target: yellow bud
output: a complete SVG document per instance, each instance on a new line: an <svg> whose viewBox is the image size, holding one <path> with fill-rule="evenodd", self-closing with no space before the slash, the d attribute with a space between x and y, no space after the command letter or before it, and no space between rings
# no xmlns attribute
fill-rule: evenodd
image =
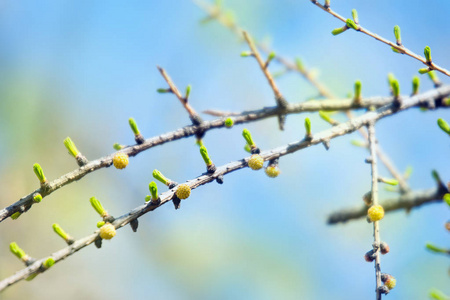
<svg viewBox="0 0 450 300"><path fill-rule="evenodd" d="M385 283L386 287L390 288L389 289L389 290L393 289L396 285L396 280L393 276L389 276L389 278L387 279Z"/></svg>
<svg viewBox="0 0 450 300"><path fill-rule="evenodd" d="M384 216L384 210L382 206L380 205L374 205L368 209L368 216L370 220L371 221L373 222L381 220Z"/></svg>
<svg viewBox="0 0 450 300"><path fill-rule="evenodd" d="M113 238L116 234L116 231L114 226L110 223L107 223L101 227L100 230L100 237L103 239L109 240Z"/></svg>
<svg viewBox="0 0 450 300"><path fill-rule="evenodd" d="M277 177L280 173L281 172L279 168L276 166L268 166L265 170L267 176L271 177L272 178L273 178Z"/></svg>
<svg viewBox="0 0 450 300"><path fill-rule="evenodd" d="M264 161L262 157L258 154L253 154L250 158L248 162L248 166L253 170L258 170L262 168L264 163Z"/></svg>
<svg viewBox="0 0 450 300"><path fill-rule="evenodd" d="M113 158L113 162L114 166L118 169L123 169L128 165L129 161L128 155L124 153L119 153L116 153Z"/></svg>
<svg viewBox="0 0 450 300"><path fill-rule="evenodd" d="M180 199L185 199L189 197L191 192L191 188L186 184L180 184L177 189L176 192L176 196Z"/></svg>

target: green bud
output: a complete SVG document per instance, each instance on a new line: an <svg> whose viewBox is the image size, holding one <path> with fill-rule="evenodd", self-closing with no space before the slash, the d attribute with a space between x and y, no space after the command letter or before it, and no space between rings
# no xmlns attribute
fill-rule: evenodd
<svg viewBox="0 0 450 300"><path fill-rule="evenodd" d="M212 162L208 154L207 150L205 146L201 146L200 149L200 153L206 165L209 166L213 163Z"/></svg>
<svg viewBox="0 0 450 300"><path fill-rule="evenodd" d="M396 81L396 79L393 73L388 73L388 82L389 86L392 86L392 83L395 79Z"/></svg>
<svg viewBox="0 0 450 300"><path fill-rule="evenodd" d="M429 46L426 46L424 49L424 53L427 63L431 63L432 59L431 58L431 50Z"/></svg>
<svg viewBox="0 0 450 300"><path fill-rule="evenodd" d="M246 51L242 51L244 52L241 52L240 56L242 57L246 57L253 56L252 52Z"/></svg>
<svg viewBox="0 0 450 300"><path fill-rule="evenodd" d="M433 252L438 253L446 253L447 251L446 249L438 247L430 243L427 243L426 245L426 249L427 249Z"/></svg>
<svg viewBox="0 0 450 300"><path fill-rule="evenodd" d="M429 295L430 299L439 300L446 300L450 299L450 298L441 291L436 289L434 289L430 291Z"/></svg>
<svg viewBox="0 0 450 300"><path fill-rule="evenodd" d="M29 281L30 281L36 277L39 273L37 272L35 273L34 273L29 276L24 280Z"/></svg>
<svg viewBox="0 0 450 300"><path fill-rule="evenodd" d="M225 123L225 127L230 128L234 125L234 122L232 118L229 117L225 120L224 125Z"/></svg>
<svg viewBox="0 0 450 300"><path fill-rule="evenodd" d="M45 183L47 181L45 177L42 169L40 165L36 163L33 166L33 168L34 172L41 183Z"/></svg>
<svg viewBox="0 0 450 300"><path fill-rule="evenodd" d="M129 124L132 130L135 135L139 135L140 133L140 132L134 119L135 118L129 118Z"/></svg>
<svg viewBox="0 0 450 300"><path fill-rule="evenodd" d="M345 26L340 28L336 28L330 32L334 35L338 35L342 33L348 29L348 28L349 27Z"/></svg>
<svg viewBox="0 0 450 300"><path fill-rule="evenodd" d="M357 26L354 21L350 19L347 19L346 22L347 27L351 28L355 30L359 30L358 24Z"/></svg>
<svg viewBox="0 0 450 300"><path fill-rule="evenodd" d="M161 93L168 93L172 91L170 89L166 89L160 88L156 90L158 91L156 92Z"/></svg>
<svg viewBox="0 0 450 300"><path fill-rule="evenodd" d="M16 212L11 215L11 219L15 220L19 218L21 214L20 212Z"/></svg>
<svg viewBox="0 0 450 300"><path fill-rule="evenodd" d="M100 222L97 222L96 226L98 227L96 228L101 228L104 224L105 226L105 221L99 221Z"/></svg>
<svg viewBox="0 0 450 300"><path fill-rule="evenodd" d="M365 147L367 147L367 143L363 141L359 140L352 140L350 141L352 145L359 147L367 148Z"/></svg>
<svg viewBox="0 0 450 300"><path fill-rule="evenodd" d="M10 250L14 255L20 259L24 259L27 256L25 252L18 246L16 242L12 242L11 244L10 242Z"/></svg>
<svg viewBox="0 0 450 300"><path fill-rule="evenodd" d="M157 200L159 196L158 197L158 192L157 185L153 180L149 185L149 189L151 194L151 198L154 200Z"/></svg>
<svg viewBox="0 0 450 300"><path fill-rule="evenodd" d="M169 185L170 181L170 180L165 177L161 172L156 169L153 172L153 177L161 182L166 185Z"/></svg>
<svg viewBox="0 0 450 300"><path fill-rule="evenodd" d="M251 148L255 146L256 146L254 142L253 141L251 134L248 130L249 129L244 129L242 133L243 136L247 143Z"/></svg>
<svg viewBox="0 0 450 300"><path fill-rule="evenodd" d="M450 97L447 97L442 100L442 104L445 106L450 106Z"/></svg>
<svg viewBox="0 0 450 300"><path fill-rule="evenodd" d="M435 84L439 84L440 82L438 78L437 73L435 71L431 71L427 73L429 77L433 82Z"/></svg>
<svg viewBox="0 0 450 300"><path fill-rule="evenodd" d="M188 99L191 91L191 85L188 85L186 88L185 99Z"/></svg>
<svg viewBox="0 0 450 300"><path fill-rule="evenodd" d="M422 68L417 71L421 74L424 74L429 72L432 70L429 68Z"/></svg>
<svg viewBox="0 0 450 300"><path fill-rule="evenodd" d="M276 56L275 52L273 51L271 52L270 53L267 59L266 65L268 65Z"/></svg>
<svg viewBox="0 0 450 300"><path fill-rule="evenodd" d="M304 72L304 66L300 58L296 58L295 61L296 66L297 68L300 72Z"/></svg>
<svg viewBox="0 0 450 300"><path fill-rule="evenodd" d="M357 9L352 9L352 17L355 23L358 24L359 22L358 14L356 10Z"/></svg>
<svg viewBox="0 0 450 300"><path fill-rule="evenodd" d="M92 206L95 210L102 218L108 215L107 214L107 213L100 202L96 197L91 197L90 200L90 202Z"/></svg>
<svg viewBox="0 0 450 300"><path fill-rule="evenodd" d="M70 237L58 224L54 223L52 226L55 233L65 240L66 241L67 241L71 238Z"/></svg>
<svg viewBox="0 0 450 300"><path fill-rule="evenodd" d="M442 182L440 178L439 174L436 170L432 170L432 175L433 179L437 182L436 183L440 185Z"/></svg>
<svg viewBox="0 0 450 300"><path fill-rule="evenodd" d="M394 33L396 40L397 45L401 45L401 31L399 26L397 25L395 25L394 28Z"/></svg>
<svg viewBox="0 0 450 300"><path fill-rule="evenodd" d="M150 195L146 195L145 200L145 202L147 202L151 201L152 197Z"/></svg>
<svg viewBox="0 0 450 300"><path fill-rule="evenodd" d="M55 264L55 260L51 257L50 257L46 259L42 265L44 269L49 269L51 267Z"/></svg>
<svg viewBox="0 0 450 300"><path fill-rule="evenodd" d="M40 203L42 200L42 195L38 193L37 193L33 195L33 201L36 203Z"/></svg>
<svg viewBox="0 0 450 300"><path fill-rule="evenodd" d="M413 171L413 167L412 166L408 166L404 173L403 177L405 178L403 179L408 179L411 175Z"/></svg>
<svg viewBox="0 0 450 300"><path fill-rule="evenodd" d="M360 100L361 98L361 81L357 80L354 85L354 92L355 96L354 99L356 100Z"/></svg>
<svg viewBox="0 0 450 300"><path fill-rule="evenodd" d="M332 119L328 113L323 111L319 111L319 116L325 121L331 124L332 125L336 123L336 121Z"/></svg>
<svg viewBox="0 0 450 300"><path fill-rule="evenodd" d="M245 144L244 149L245 151L251 153L251 149L249 145L247 144Z"/></svg>
<svg viewBox="0 0 450 300"><path fill-rule="evenodd" d="M311 136L312 135L311 130L311 122L309 118L305 118L305 124L306 134L307 136Z"/></svg>
<svg viewBox="0 0 450 300"><path fill-rule="evenodd" d="M419 90L420 83L420 79L417 75L413 77L412 84L412 94L414 95L418 94Z"/></svg>
<svg viewBox="0 0 450 300"><path fill-rule="evenodd" d="M400 51L396 48L394 47L391 47L392 51L396 53L404 53Z"/></svg>
<svg viewBox="0 0 450 300"><path fill-rule="evenodd" d="M396 179L380 178L379 177L379 181L390 185L394 186L398 185L398 181Z"/></svg>
<svg viewBox="0 0 450 300"><path fill-rule="evenodd" d="M443 197L444 202L449 206L450 206L450 194L448 193L446 193Z"/></svg>
<svg viewBox="0 0 450 300"><path fill-rule="evenodd" d="M79 152L70 137L68 137L64 140L64 144L67 149L72 156L75 157L79 154Z"/></svg>
<svg viewBox="0 0 450 300"><path fill-rule="evenodd" d="M444 120L440 118L437 121L438 126L446 133L450 135L450 127L448 123Z"/></svg>
<svg viewBox="0 0 450 300"><path fill-rule="evenodd" d="M120 150L124 148L124 146L119 144L120 143L115 143L113 146L114 149L116 150Z"/></svg>
<svg viewBox="0 0 450 300"><path fill-rule="evenodd" d="M397 81L396 79L391 82L391 86L393 94L393 96L397 98L398 97L400 96L400 89L398 79Z"/></svg>
<svg viewBox="0 0 450 300"><path fill-rule="evenodd" d="M325 0L324 7L326 8L330 7L330 0Z"/></svg>

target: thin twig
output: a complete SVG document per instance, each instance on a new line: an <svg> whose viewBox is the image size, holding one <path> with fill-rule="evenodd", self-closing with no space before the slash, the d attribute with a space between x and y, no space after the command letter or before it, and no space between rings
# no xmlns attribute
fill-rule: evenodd
<svg viewBox="0 0 450 300"><path fill-rule="evenodd" d="M449 191L438 188L427 189L429 190L415 191L411 191L401 195L399 197L385 200L379 204L383 206L385 213L398 210L405 210L408 212L412 209L427 204L442 202L443 195ZM357 206L343 209L332 213L328 216L327 221L328 224L332 225L362 218L367 216L367 206L364 204Z"/></svg>
<svg viewBox="0 0 450 300"><path fill-rule="evenodd" d="M198 115L195 110L191 107L187 99L184 97L182 95L170 77L164 69L158 66L157 67L158 69L165 80L168 84L171 92L176 95L176 96L180 101L183 106L186 110L191 118L191 119L196 117Z"/></svg>
<svg viewBox="0 0 450 300"><path fill-rule="evenodd" d="M446 69L439 66L433 62L429 62L423 57L413 52L407 48L402 45L397 45L397 44L386 39L376 34L369 31L358 24L357 23L358 28L357 32L358 31L363 33L374 38L379 41L390 46L398 51L402 54L405 54L421 62L426 65L429 69L438 71L450 77L450 71L446 70ZM315 0L311 0L311 2L323 10L327 12L343 22L346 23L347 19L335 12L330 8L325 7Z"/></svg>
<svg viewBox="0 0 450 300"><path fill-rule="evenodd" d="M337 137L351 133L368 124L373 123L383 118L397 113L417 105L425 101L429 101L429 97L438 97L442 96L438 90L433 90L427 93L403 99L399 107L394 103L380 108L375 111L368 112L356 118L316 134L309 138L298 141L267 151L262 152L260 155L266 162L311 146L328 142ZM157 204L148 203L140 206L132 210L128 213L116 219L113 224L117 229L122 227L143 215L172 200L176 187L160 195L161 203ZM193 189L213 181L218 177L246 167L249 157L232 162L217 168L213 174L205 173L195 179L189 180L185 183ZM92 234L78 240L70 246L52 254L56 263L69 256L75 253L79 250L93 243L98 237L98 230ZM24 279L38 271L44 259L40 259L28 267L5 279L0 282L0 291L11 285ZM128 148L131 154L131 150L138 151L135 148L143 145ZM447 91L450 92L450 86Z"/></svg>
<svg viewBox="0 0 450 300"><path fill-rule="evenodd" d="M377 162L376 147L375 126L375 122L370 122L368 126L369 142L371 169L371 192L372 202L374 206L378 205L378 175ZM379 221L374 221L373 226L374 236L373 251L375 255L375 260L374 264L376 277L376 300L381 300L381 296L380 287L382 286L381 275L380 242L381 244L379 229Z"/></svg>
<svg viewBox="0 0 450 300"><path fill-rule="evenodd" d="M0 223L22 208L29 205L34 205L33 200L34 193L40 193L43 198L49 195L60 188L75 181L79 180L88 174L100 169L108 167L112 165L112 160L115 153L91 161L82 167L65 174L58 178L48 183L48 187L45 191L40 188L23 197L18 201L5 208L0 210ZM195 135L200 131L205 132L212 129L225 128L224 117L210 121L205 121L199 126L188 126L154 137L145 140L145 142L139 145L128 146L120 151L127 154L131 157L151 148L165 143ZM295 104L291 104L283 111L287 114L300 113L306 111L331 110L337 110L354 106L349 100L344 100L340 103L335 101L326 101L313 101ZM434 100L438 100L449 95L450 95L450 84L410 97L404 95L402 107L408 103L412 103L411 106L418 106L424 105ZM268 107L262 109L251 111L245 111L239 116L233 117L234 124L241 124L260 120L279 115L280 111L280 107ZM377 97L378 101L381 105L386 104L390 107L394 101L393 97ZM437 102L436 107L445 107ZM405 108L409 108L410 106L405 106Z"/></svg>

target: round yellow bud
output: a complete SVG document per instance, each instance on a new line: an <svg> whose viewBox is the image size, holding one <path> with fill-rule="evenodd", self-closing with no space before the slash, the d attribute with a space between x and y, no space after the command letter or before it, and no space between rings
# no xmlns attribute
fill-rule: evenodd
<svg viewBox="0 0 450 300"><path fill-rule="evenodd" d="M396 280L393 276L389 276L389 278L387 279L385 283L386 287L388 287L389 290L393 289L396 285Z"/></svg>
<svg viewBox="0 0 450 300"><path fill-rule="evenodd" d="M271 177L272 178L273 178L277 177L280 173L281 172L279 168L276 166L268 166L265 170L267 176Z"/></svg>
<svg viewBox="0 0 450 300"><path fill-rule="evenodd" d="M100 230L100 237L103 239L109 240L113 238L116 234L116 231L114 226L110 223L107 223L101 227Z"/></svg>
<svg viewBox="0 0 450 300"><path fill-rule="evenodd" d="M124 153L116 153L113 158L113 162L114 166L118 169L123 169L128 165L129 161L128 155Z"/></svg>
<svg viewBox="0 0 450 300"><path fill-rule="evenodd" d="M185 199L189 197L191 192L191 188L186 184L180 184L177 189L176 192L176 196L180 199Z"/></svg>
<svg viewBox="0 0 450 300"><path fill-rule="evenodd" d="M253 170L258 170L262 168L264 163L264 161L262 157L258 154L253 154L250 158L248 162L248 166Z"/></svg>
<svg viewBox="0 0 450 300"><path fill-rule="evenodd" d="M368 209L368 216L370 220L371 221L373 222L381 220L384 216L384 210L382 206L380 205L374 205Z"/></svg>

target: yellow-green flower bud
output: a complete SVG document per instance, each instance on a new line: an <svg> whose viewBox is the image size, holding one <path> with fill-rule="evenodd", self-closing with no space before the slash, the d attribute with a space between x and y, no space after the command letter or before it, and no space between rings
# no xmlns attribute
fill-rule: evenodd
<svg viewBox="0 0 450 300"><path fill-rule="evenodd" d="M422 68L417 71L421 74L424 74L429 72L432 70L429 68Z"/></svg>
<svg viewBox="0 0 450 300"><path fill-rule="evenodd" d="M427 63L431 63L432 62L431 55L431 50L429 46L426 46L424 49L424 53Z"/></svg>
<svg viewBox="0 0 450 300"><path fill-rule="evenodd" d="M21 212L16 212L11 215L11 219L15 220L19 218L21 214Z"/></svg>
<svg viewBox="0 0 450 300"><path fill-rule="evenodd" d="M72 156L75 157L79 154L79 152L75 145L71 139L72 138L68 137L64 140L64 144L67 149Z"/></svg>
<svg viewBox="0 0 450 300"><path fill-rule="evenodd" d="M306 135L307 137L311 137L312 136L311 127L311 122L309 118L305 118L305 123Z"/></svg>
<svg viewBox="0 0 450 300"><path fill-rule="evenodd" d="M104 225L105 225L106 222L104 221L100 221L98 222L97 222L96 226L98 227L96 228L100 228Z"/></svg>
<svg viewBox="0 0 450 300"><path fill-rule="evenodd" d="M156 169L153 172L153 177L161 182L166 185L169 185L171 181L164 176L161 172Z"/></svg>
<svg viewBox="0 0 450 300"><path fill-rule="evenodd" d="M412 94L414 95L418 94L419 90L420 83L420 79L417 75L413 77L412 84Z"/></svg>
<svg viewBox="0 0 450 300"><path fill-rule="evenodd" d="M251 149L249 145L247 144L245 144L244 149L245 151L251 153Z"/></svg>
<svg viewBox="0 0 450 300"><path fill-rule="evenodd" d="M200 148L200 152L203 159L206 165L209 166L213 163L212 162L208 154L207 150L205 146L201 146Z"/></svg>
<svg viewBox="0 0 450 300"><path fill-rule="evenodd" d="M450 194L448 193L444 195L443 198L444 202L450 207Z"/></svg>
<svg viewBox="0 0 450 300"><path fill-rule="evenodd" d="M357 9L352 9L352 17L356 25L357 23L358 25L359 21L358 14L356 10Z"/></svg>
<svg viewBox="0 0 450 300"><path fill-rule="evenodd" d="M278 166L274 166L268 165L270 166L266 167L265 172L267 176L273 178L278 177L281 172Z"/></svg>
<svg viewBox="0 0 450 300"><path fill-rule="evenodd" d="M228 117L224 122L225 127L230 128L234 125L234 122L232 118Z"/></svg>
<svg viewBox="0 0 450 300"><path fill-rule="evenodd" d="M334 35L338 35L342 33L348 29L348 27L346 26L342 26L344 27L336 28L334 30L333 29L331 33Z"/></svg>
<svg viewBox="0 0 450 300"><path fill-rule="evenodd" d="M95 197L91 197L90 200L90 202L92 206L99 215L103 218L107 217L109 215L103 207L99 200Z"/></svg>
<svg viewBox="0 0 450 300"><path fill-rule="evenodd" d="M39 180L41 184L46 183L47 181L42 169L40 165L36 163L33 165L33 169L35 174Z"/></svg>
<svg viewBox="0 0 450 300"><path fill-rule="evenodd" d="M441 118L440 117L437 121L438 126L446 133L450 135L450 127L448 123L444 120Z"/></svg>
<svg viewBox="0 0 450 300"><path fill-rule="evenodd" d="M140 132L134 119L135 118L129 118L129 123L130 127L135 135L139 135L140 133Z"/></svg>
<svg viewBox="0 0 450 300"><path fill-rule="evenodd" d="M189 185L185 184L180 184L177 189L176 192L176 196L180 199L185 199L189 197L191 192L191 189Z"/></svg>
<svg viewBox="0 0 450 300"><path fill-rule="evenodd" d="M190 95L191 89L191 85L189 85L186 87L185 100L187 101Z"/></svg>
<svg viewBox="0 0 450 300"><path fill-rule="evenodd" d="M116 150L120 150L124 148L125 146L118 144L120 143L115 143L113 146L114 149Z"/></svg>
<svg viewBox="0 0 450 300"><path fill-rule="evenodd" d="M158 192L157 185L153 180L149 185L149 190L151 194L151 198L153 202L154 201L158 200L159 197Z"/></svg>
<svg viewBox="0 0 450 300"><path fill-rule="evenodd" d="M359 28L357 24L355 24L355 22L353 20L349 19L346 20L346 25L350 28L354 29L355 30L359 30Z"/></svg>
<svg viewBox="0 0 450 300"><path fill-rule="evenodd" d="M401 42L401 31L399 26L397 25L395 25L394 28L394 33L396 40L397 45L401 46L399 45L403 44Z"/></svg>
<svg viewBox="0 0 450 300"><path fill-rule="evenodd" d="M40 203L42 200L42 195L38 193L37 193L33 195L33 202L38 203Z"/></svg>
<svg viewBox="0 0 450 300"><path fill-rule="evenodd" d="M51 257L47 258L43 263L42 266L45 270L50 268L51 267L55 264L55 260Z"/></svg>
<svg viewBox="0 0 450 300"><path fill-rule="evenodd" d="M361 81L357 80L354 85L354 95L355 93L354 100L356 101L360 101L361 99L361 90L362 84L361 86Z"/></svg>
<svg viewBox="0 0 450 300"><path fill-rule="evenodd" d="M387 280L385 282L385 286L388 287L389 290L392 290L396 285L396 280L393 276L389 276Z"/></svg>
<svg viewBox="0 0 450 300"><path fill-rule="evenodd" d="M253 141L251 134L248 129L244 129L242 133L243 136L247 143L250 147L251 148L255 147L256 146L254 142Z"/></svg>
<svg viewBox="0 0 450 300"><path fill-rule="evenodd" d="M26 260L28 257L24 251L18 246L16 242L12 242L11 244L10 242L10 250L15 256L24 261L26 261Z"/></svg>

